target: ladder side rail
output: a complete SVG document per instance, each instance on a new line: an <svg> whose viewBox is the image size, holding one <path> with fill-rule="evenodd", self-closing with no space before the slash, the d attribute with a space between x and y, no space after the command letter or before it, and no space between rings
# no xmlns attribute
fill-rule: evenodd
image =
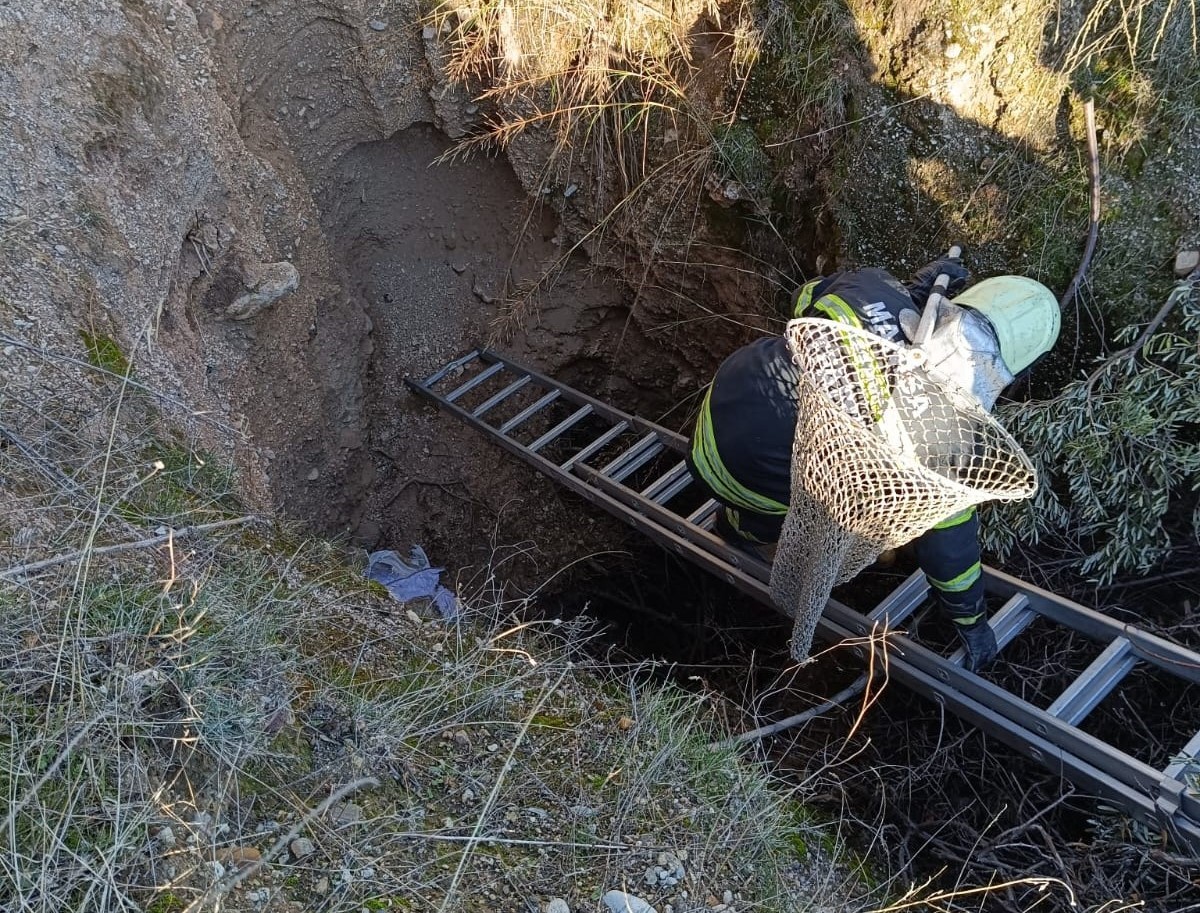
<svg viewBox="0 0 1200 913"><path fill-rule="evenodd" d="M889 660L894 666L898 658L944 684L943 692L962 694L993 711L1000 717L1042 737L1087 763L1146 795L1152 795L1163 775L1143 762L1062 721L983 678L960 667L904 635L896 634L887 638L894 651ZM853 632L859 629L861 616L831 600L825 611L832 621Z"/></svg>
<svg viewBox="0 0 1200 913"><path fill-rule="evenodd" d="M589 395L558 382L547 376L491 350L485 349L479 354L483 360L494 363L501 363L512 371L529 375L537 385L547 389L557 389L561 391L564 398L579 405L590 405L596 414L612 422L626 421L633 428L642 432L657 432L662 440L673 449L686 449L687 439L678 433L658 424L622 411Z"/></svg>
<svg viewBox="0 0 1200 913"><path fill-rule="evenodd" d="M896 654L957 692L967 694L1002 717L1037 733L1132 787L1147 792L1163 776L1159 771L1089 735L1008 692L900 634L890 634L888 638ZM765 605L779 611L771 598L769 586L770 570L766 564L728 546L716 535L689 525L686 520L638 496L635 492L608 479L584 465L580 470L583 477L641 517L648 517L680 536L693 539L709 556L733 565L758 581L762 589L752 595ZM833 622L861 637L870 634L876 623L831 599L825 611ZM1020 604L1012 599L1016 613L1030 605L1023 593L1014 593Z"/></svg>
<svg viewBox="0 0 1200 913"><path fill-rule="evenodd" d="M1107 645L1118 638L1127 638L1130 642L1134 653L1142 660L1178 677L1200 684L1200 654L1145 631L1131 624L1119 622L1098 612L992 568L984 566L983 570L986 590L1007 595L1020 591L1026 595L1035 611L1049 619Z"/></svg>
<svg viewBox="0 0 1200 913"><path fill-rule="evenodd" d="M1154 792L1123 781L1035 732L1014 723L991 708L967 695L945 687L937 678L893 655L888 660L888 674L911 690L941 706L1046 768L1118 804L1134 817L1153 827L1165 827L1195 852L1200 852L1200 819L1185 817L1159 805ZM843 639L852 636L849 631L832 622L832 631Z"/></svg>

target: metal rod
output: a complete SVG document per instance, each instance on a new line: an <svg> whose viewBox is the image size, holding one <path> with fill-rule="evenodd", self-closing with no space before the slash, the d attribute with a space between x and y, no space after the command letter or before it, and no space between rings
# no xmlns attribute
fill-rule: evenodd
<svg viewBox="0 0 1200 913"><path fill-rule="evenodd" d="M543 447L564 433L588 415L592 414L593 410L590 405L584 405L562 421L528 445L528 449L535 453Z"/></svg>
<svg viewBox="0 0 1200 913"><path fill-rule="evenodd" d="M444 396L447 402L454 402L467 393L484 383L493 376L504 370L504 366L499 364L493 364L474 377Z"/></svg>
<svg viewBox="0 0 1200 913"><path fill-rule="evenodd" d="M442 367L423 381L419 382L420 386L431 390L433 386L439 382L452 372L460 368L481 355L481 350L474 350ZM411 385L418 383L406 378L406 382Z"/></svg>
<svg viewBox="0 0 1200 913"><path fill-rule="evenodd" d="M596 439L575 454L559 465L563 470L569 470L577 463L585 461L593 456L629 429L628 424L622 420L613 426Z"/></svg>
<svg viewBox="0 0 1200 913"><path fill-rule="evenodd" d="M1109 645L1047 709L1048 713L1077 726L1116 686L1134 667L1139 662L1128 639L1119 638Z"/></svg>
<svg viewBox="0 0 1200 913"><path fill-rule="evenodd" d="M651 431L645 435L599 470L602 475L609 476L623 467L625 463L632 459L645 448L656 442L658 438L657 432Z"/></svg>
<svg viewBox="0 0 1200 913"><path fill-rule="evenodd" d="M518 427L535 414L559 398L562 392L558 390L552 390L502 424L498 430L501 434L507 434Z"/></svg>
<svg viewBox="0 0 1200 913"><path fill-rule="evenodd" d="M677 480L681 473L688 473L686 461L680 461L657 478L639 492L640 496L659 503L657 496Z"/></svg>
<svg viewBox="0 0 1200 913"><path fill-rule="evenodd" d="M931 337L935 326L938 307L949 284L950 278L948 274L942 272L936 278L924 307L912 346L922 348L927 345ZM953 259L961 256L961 248L957 245L953 245L947 253L947 257Z"/></svg>
<svg viewBox="0 0 1200 913"><path fill-rule="evenodd" d="M476 417L480 417L513 394L531 382L531 378L527 375L515 381L476 407L471 413Z"/></svg>

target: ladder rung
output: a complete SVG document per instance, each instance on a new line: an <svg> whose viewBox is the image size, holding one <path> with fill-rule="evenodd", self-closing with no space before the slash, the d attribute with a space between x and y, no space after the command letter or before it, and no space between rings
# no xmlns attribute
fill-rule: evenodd
<svg viewBox="0 0 1200 913"><path fill-rule="evenodd" d="M1048 708L1046 712L1072 725L1077 725L1107 696L1138 662L1138 657L1132 651L1132 644L1127 638L1116 638Z"/></svg>
<svg viewBox="0 0 1200 913"><path fill-rule="evenodd" d="M505 366L501 363L495 363L457 388L445 395L444 398L447 402L453 402L466 393L480 385L496 374L504 370Z"/></svg>
<svg viewBox="0 0 1200 913"><path fill-rule="evenodd" d="M528 375L521 377L486 400L473 410L471 414L476 417L480 417L529 383L533 379Z"/></svg>
<svg viewBox="0 0 1200 913"><path fill-rule="evenodd" d="M870 621L886 621L889 627L896 626L913 613L925 600L931 588L924 571L918 570L912 574L874 609L867 616Z"/></svg>
<svg viewBox="0 0 1200 913"><path fill-rule="evenodd" d="M678 479L681 473L688 473L686 461L681 461L651 483L641 491L640 495L659 504L659 495L665 490L669 489Z"/></svg>
<svg viewBox="0 0 1200 913"><path fill-rule="evenodd" d="M599 470L600 474L609 477L614 477L614 473L622 469L625 465L657 440L657 432L649 432Z"/></svg>
<svg viewBox="0 0 1200 913"><path fill-rule="evenodd" d="M623 466L609 474L608 478L620 482L634 473L664 450L665 446L661 441L656 440L629 459Z"/></svg>
<svg viewBox="0 0 1200 913"><path fill-rule="evenodd" d="M1184 772L1197 758L1200 753L1200 732L1197 732L1182 750L1173 759L1164 771L1164 776L1173 779L1179 780Z"/></svg>
<svg viewBox="0 0 1200 913"><path fill-rule="evenodd" d="M628 422L622 420L605 432L595 440L560 464L561 468L569 471L578 463L589 459L622 434L629 428Z"/></svg>
<svg viewBox="0 0 1200 913"><path fill-rule="evenodd" d="M1030 606L1029 599L1022 592L1013 595L989 621L996 637L998 650L1002 649L1028 627L1038 615ZM965 663L965 649L959 648L951 656L949 661L960 666Z"/></svg>
<svg viewBox="0 0 1200 913"><path fill-rule="evenodd" d="M715 499L709 499L686 518L688 522L696 525L704 529L711 530L714 522L716 513L721 506L721 503Z"/></svg>
<svg viewBox="0 0 1200 913"><path fill-rule="evenodd" d="M589 404L583 406L531 443L527 448L532 452L536 452L572 427L593 412L593 407Z"/></svg>
<svg viewBox="0 0 1200 913"><path fill-rule="evenodd" d="M445 378L448 375L456 370L461 368L476 358L482 353L478 350L472 350L472 351L445 365L432 375L419 384L428 390Z"/></svg>
<svg viewBox="0 0 1200 913"><path fill-rule="evenodd" d="M561 394L560 390L554 389L544 395L532 404L502 424L498 430L501 434L507 434L546 406L557 400Z"/></svg>
<svg viewBox="0 0 1200 913"><path fill-rule="evenodd" d="M998 647L1002 649L1018 636L1038 617L1038 613L1031 608L1029 598L1021 592L1010 597L990 621L991 626L996 636Z"/></svg>
<svg viewBox="0 0 1200 913"><path fill-rule="evenodd" d="M655 504L665 505L686 488L694 481L691 475L690 471L683 474L668 486L653 499Z"/></svg>

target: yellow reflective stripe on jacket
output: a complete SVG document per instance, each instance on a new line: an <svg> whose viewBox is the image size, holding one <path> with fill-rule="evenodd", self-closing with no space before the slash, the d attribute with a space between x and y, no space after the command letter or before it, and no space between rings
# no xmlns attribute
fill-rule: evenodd
<svg viewBox="0 0 1200 913"><path fill-rule="evenodd" d="M977 561L960 574L948 581L941 581L927 576L929 583L940 591L957 593L967 591L981 577L981 562Z"/></svg>
<svg viewBox="0 0 1200 913"><path fill-rule="evenodd" d="M860 346L847 334L843 334L844 346L854 360L854 370L873 420L877 422L882 420L889 394L887 379L878 362L871 354L863 355ZM834 294L828 294L821 297L814 306L814 310L820 311L832 320L862 329L862 323L858 315L844 299Z"/></svg>
<svg viewBox="0 0 1200 913"><path fill-rule="evenodd" d="M697 423L691 454L696 470L721 501L759 513L771 515L783 515L787 513L787 505L751 491L735 479L725 466L718 452L711 419L710 404L712 389L711 385L706 393Z"/></svg>
<svg viewBox="0 0 1200 913"><path fill-rule="evenodd" d="M976 506L971 506L963 511L959 512L936 524L933 528L939 530L948 529L962 524L970 520L976 514Z"/></svg>
<svg viewBox="0 0 1200 913"><path fill-rule="evenodd" d="M816 279L808 282L798 291L793 310L793 317L800 318L812 303L812 296L816 286L822 280Z"/></svg>

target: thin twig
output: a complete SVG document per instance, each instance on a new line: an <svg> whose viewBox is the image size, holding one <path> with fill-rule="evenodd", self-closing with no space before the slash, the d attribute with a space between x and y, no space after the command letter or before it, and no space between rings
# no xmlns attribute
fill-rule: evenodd
<svg viewBox="0 0 1200 913"><path fill-rule="evenodd" d="M1094 106L1094 100L1088 99L1084 106L1089 154L1089 167L1091 190L1091 210L1088 236L1081 262L1070 284L1060 301L1060 308L1065 310L1072 301L1087 273L1097 242L1100 213L1100 177Z"/></svg>
<svg viewBox="0 0 1200 913"><path fill-rule="evenodd" d="M258 518L252 514L242 517L186 527L179 530L169 530L166 534L136 541L80 550L0 571L0 579L11 579L36 573L49 568L69 563L88 556L97 556L152 547L172 541L182 540L217 529L257 522Z"/></svg>
<svg viewBox="0 0 1200 913"><path fill-rule="evenodd" d="M1083 386L1090 393L1093 385L1110 366L1138 352L1141 348L1165 321L1177 304L1191 293L1196 288L1196 280L1190 279L1177 285L1171 292L1155 316L1132 344L1105 359L1088 377Z"/></svg>
<svg viewBox="0 0 1200 913"><path fill-rule="evenodd" d="M183 913L195 913L211 902L227 894L243 881L255 873L272 859L300 833L309 823L322 815L335 803L361 788L380 785L375 777L365 777L343 785L309 812L287 832L275 842L270 849L251 864L215 885L188 906Z"/></svg>
<svg viewBox="0 0 1200 913"><path fill-rule="evenodd" d="M815 718L837 707L850 698L862 692L865 688L868 681L868 675L864 673L847 687L820 705L772 724L742 733L729 739L712 744L710 748L722 748L757 740L775 734L784 730L805 724Z"/></svg>

